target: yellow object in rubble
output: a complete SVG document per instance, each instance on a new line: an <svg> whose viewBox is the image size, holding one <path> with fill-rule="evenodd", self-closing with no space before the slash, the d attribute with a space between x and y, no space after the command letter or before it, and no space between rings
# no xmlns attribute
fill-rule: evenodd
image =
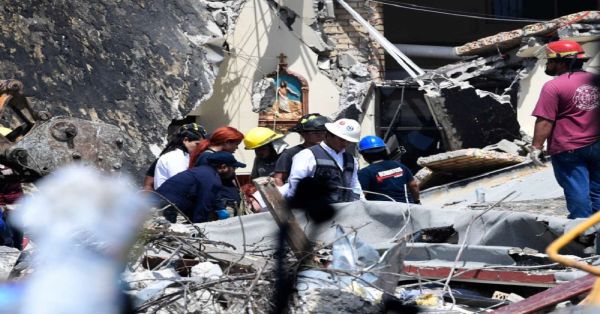
<svg viewBox="0 0 600 314"><path fill-rule="evenodd" d="M1 126L0 127L0 135L5 136L9 134L9 133L13 131L12 130L8 128Z"/></svg>
<svg viewBox="0 0 600 314"><path fill-rule="evenodd" d="M546 252L551 260L559 263L563 265L579 269L587 272L598 277L595 282L591 291L585 299L580 304L592 305L596 306L600 305L600 267L594 266L582 261L578 261L559 254L560 249L561 249L569 243L573 241L587 230L600 222L600 212L596 212L596 213L555 240L546 248Z"/></svg>
<svg viewBox="0 0 600 314"><path fill-rule="evenodd" d="M427 294L420 295L415 301L416 304L420 306L434 306L438 305L440 301L438 297L435 295L431 293L425 293Z"/></svg>

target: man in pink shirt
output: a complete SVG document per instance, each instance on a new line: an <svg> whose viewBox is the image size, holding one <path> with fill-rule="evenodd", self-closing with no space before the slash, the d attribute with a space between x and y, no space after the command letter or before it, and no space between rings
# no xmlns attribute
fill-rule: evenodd
<svg viewBox="0 0 600 314"><path fill-rule="evenodd" d="M547 141L547 150L550 155L556 179L564 191L570 218L585 218L600 210L600 94L598 86L598 77L591 73L582 70L583 64L587 59L581 46L576 41L561 40L548 43L546 53L547 59L546 74L557 77L543 85L540 97L532 114L537 117L532 145L531 158L536 165L543 165L539 158L545 141Z"/></svg>

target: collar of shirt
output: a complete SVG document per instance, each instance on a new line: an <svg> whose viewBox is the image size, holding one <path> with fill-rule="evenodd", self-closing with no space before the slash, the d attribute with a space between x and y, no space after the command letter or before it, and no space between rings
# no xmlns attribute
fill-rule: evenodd
<svg viewBox="0 0 600 314"><path fill-rule="evenodd" d="M320 146L324 148L327 153L331 155L331 157L333 157L337 164L340 169L343 169L344 161L344 157L343 157L345 150L341 150L339 153L337 152L326 144L325 141L320 142Z"/></svg>

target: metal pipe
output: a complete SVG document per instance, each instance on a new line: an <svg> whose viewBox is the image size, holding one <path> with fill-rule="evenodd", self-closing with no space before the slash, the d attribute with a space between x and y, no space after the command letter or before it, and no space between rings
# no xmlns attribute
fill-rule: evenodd
<svg viewBox="0 0 600 314"><path fill-rule="evenodd" d="M396 47L410 57L416 57L431 58L451 60L462 60L467 58L456 55L454 47L448 46L423 45L409 44L394 44Z"/></svg>

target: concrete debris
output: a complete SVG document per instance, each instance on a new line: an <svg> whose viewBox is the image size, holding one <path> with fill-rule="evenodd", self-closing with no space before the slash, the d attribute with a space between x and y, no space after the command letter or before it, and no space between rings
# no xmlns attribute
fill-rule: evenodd
<svg viewBox="0 0 600 314"><path fill-rule="evenodd" d="M357 63L350 68L350 74L345 78L340 95L339 110L336 116L338 117L357 118L359 114L363 111L362 107L363 103L372 84L371 77L367 67L363 64Z"/></svg>
<svg viewBox="0 0 600 314"><path fill-rule="evenodd" d="M563 39L568 39L578 41L592 41L600 39L600 25L596 24L584 24L574 23L562 28L558 29L558 36Z"/></svg>
<svg viewBox="0 0 600 314"><path fill-rule="evenodd" d="M417 162L420 166L425 166L434 171L439 170L457 173L465 172L472 173L483 173L483 172L517 164L525 161L526 158L518 155L481 149L463 149L439 154L426 157L419 158Z"/></svg>
<svg viewBox="0 0 600 314"><path fill-rule="evenodd" d="M252 91L252 108L253 112L260 112L265 110L271 107L275 101L276 97L276 91L275 80L272 78L266 77L254 83Z"/></svg>
<svg viewBox="0 0 600 314"><path fill-rule="evenodd" d="M482 150L487 151L497 151L507 153L513 155L525 155L527 152L525 148L527 144L526 142L517 140L511 142L503 138L501 141L495 144L484 147Z"/></svg>
<svg viewBox="0 0 600 314"><path fill-rule="evenodd" d="M319 288L308 292L305 297L298 301L296 309L291 313L300 314L335 313L351 314L374 313L381 313L383 308L381 304L373 304L350 292L337 289Z"/></svg>
<svg viewBox="0 0 600 314"><path fill-rule="evenodd" d="M157 281L166 280L175 280L181 277L174 269L170 268L165 268L167 269L157 270L158 271L145 270L133 272L129 271L124 272L121 276L121 280L126 286L128 290L142 290L153 284Z"/></svg>
<svg viewBox="0 0 600 314"><path fill-rule="evenodd" d="M345 53L344 53L337 56L337 65L341 68L350 68L356 64L357 62L355 58L349 54Z"/></svg>
<svg viewBox="0 0 600 314"><path fill-rule="evenodd" d="M20 256L21 252L17 249L3 246L0 246L0 281L4 281L8 279Z"/></svg>
<svg viewBox="0 0 600 314"><path fill-rule="evenodd" d="M317 67L318 66L320 70L329 70L331 67L331 60L327 58L325 59L319 59L317 63Z"/></svg>
<svg viewBox="0 0 600 314"><path fill-rule="evenodd" d="M546 35L554 31L559 30L575 23L596 22L600 21L600 11L584 11L568 15L546 22L531 24L519 29L508 32L503 32L471 42L455 48L457 55L461 56L497 53L499 50L504 51L514 48L519 45L524 37Z"/></svg>
<svg viewBox="0 0 600 314"><path fill-rule="evenodd" d="M216 279L224 274L221 269L218 265L210 262L202 262L192 267L191 272L191 277L201 277L211 279Z"/></svg>

